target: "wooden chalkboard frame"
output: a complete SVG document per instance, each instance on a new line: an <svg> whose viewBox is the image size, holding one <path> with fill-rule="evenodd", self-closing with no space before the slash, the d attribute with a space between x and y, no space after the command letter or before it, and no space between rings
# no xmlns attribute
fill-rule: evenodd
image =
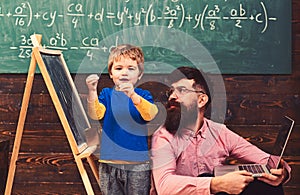
<svg viewBox="0 0 300 195"><path fill-rule="evenodd" d="M78 154L85 150L88 146L83 137L80 133L87 130L91 128L91 126L89 122L81 102L76 88L69 72L61 51L45 49L40 47L33 48L33 52L38 64L48 89L51 97L56 108L58 114L63 126L66 131L66 134L71 145L77 146L76 154ZM62 81L66 81L60 85L65 84L71 88L71 94L65 94L72 96L73 101L66 103L72 104L76 104L77 110L80 111L80 114L86 127L80 131L75 124L70 124L76 121L70 121L70 117L68 117L69 113L69 109L64 108L64 101L62 98L68 99L63 97L64 93L59 87L55 85L56 80L55 79L55 74L51 74L51 68L56 71L61 71L59 72L53 72L57 74L61 73L66 78L57 78ZM46 60L44 59L43 55L53 56L57 58L61 62L54 64L47 64ZM49 67L52 65L54 67Z"/></svg>
<svg viewBox="0 0 300 195"><path fill-rule="evenodd" d="M16 167L16 163L21 143L27 111L35 73L36 69L36 64L38 63L41 72L61 122L64 129L72 151L76 164L84 184L87 194L94 195L94 192L82 160L86 158L95 177L99 184L99 180L98 171L92 156L91 156L96 149L97 145L88 146L88 144L84 142L79 145L77 143L71 127L56 90L53 84L51 77L43 60L42 55L46 53L49 55L59 56L60 61L66 77L67 77L67 81L70 86L81 111L88 128L91 127L84 111L77 91L62 55L62 51L52 50L46 50L40 46L41 39L41 35L32 35L31 37L34 46L32 50L33 51L28 73L27 80L23 96L22 104L18 122L14 144L7 179L6 187L5 191L5 195L10 195L11 193L14 178Z"/></svg>

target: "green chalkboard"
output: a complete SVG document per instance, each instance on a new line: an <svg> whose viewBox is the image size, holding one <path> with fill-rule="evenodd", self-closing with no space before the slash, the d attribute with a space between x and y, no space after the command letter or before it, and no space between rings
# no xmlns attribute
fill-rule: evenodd
<svg viewBox="0 0 300 195"><path fill-rule="evenodd" d="M273 0L254 1L250 0L121 0L37 0L0 0L0 73L26 73L28 68L31 50L30 34L37 33L43 35L42 43L46 48L62 50L70 72L75 73L87 73L105 71L108 55L111 47L123 43L131 43L141 46L145 53L145 73L162 73L169 72L171 67L193 64L202 68L208 72L230 74L291 74L291 1Z"/></svg>

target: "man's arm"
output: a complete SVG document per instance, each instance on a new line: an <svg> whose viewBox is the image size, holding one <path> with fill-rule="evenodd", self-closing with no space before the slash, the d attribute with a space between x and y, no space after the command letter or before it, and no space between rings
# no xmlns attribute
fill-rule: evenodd
<svg viewBox="0 0 300 195"><path fill-rule="evenodd" d="M214 194L220 192L225 192L229 194L239 194L245 189L248 184L254 180L254 179L250 173L246 171L236 171L224 175L222 176L213 177L211 181L210 189L212 194Z"/></svg>
<svg viewBox="0 0 300 195"><path fill-rule="evenodd" d="M227 174L222 176L214 177L200 177L177 175L176 172L176 157L175 146L172 146L169 136L165 134L159 134L159 132L153 136L152 143L152 151L153 173L154 182L156 190L160 194L208 194L220 192L226 192L232 194L237 194L243 191L244 188L254 179L249 172L243 171L235 172Z"/></svg>
<svg viewBox="0 0 300 195"><path fill-rule="evenodd" d="M178 195L187 194L210 194L210 185L211 177L204 177L202 178L198 177L184 176L176 174L176 157L174 149L171 144L172 138L168 138L169 135L161 135L158 129L152 138L152 144L151 157L153 165L152 171L153 175L154 183L156 191L161 195L165 194L169 195L170 194L180 194Z"/></svg>
<svg viewBox="0 0 300 195"><path fill-rule="evenodd" d="M231 150L231 155L236 158L244 162L249 163L255 163L266 164L270 162L271 162L270 166L273 167L278 163L279 157L277 156L271 155L263 151L249 142L243 138L227 129L226 134L227 139L227 143L229 143ZM286 182L290 179L291 175L291 169L289 165L284 161L282 159L281 164L281 168L279 169L273 169L271 170L272 174L265 174L261 177L258 179L264 182L274 186L278 186L278 185ZM269 158L271 158L271 161L269 161Z"/></svg>

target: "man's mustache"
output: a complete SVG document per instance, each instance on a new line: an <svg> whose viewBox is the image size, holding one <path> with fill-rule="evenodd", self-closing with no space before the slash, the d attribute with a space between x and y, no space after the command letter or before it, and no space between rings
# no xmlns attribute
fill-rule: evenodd
<svg viewBox="0 0 300 195"><path fill-rule="evenodd" d="M175 101L170 100L170 101L167 102L166 108L168 109L172 107L179 108L181 107L180 103Z"/></svg>

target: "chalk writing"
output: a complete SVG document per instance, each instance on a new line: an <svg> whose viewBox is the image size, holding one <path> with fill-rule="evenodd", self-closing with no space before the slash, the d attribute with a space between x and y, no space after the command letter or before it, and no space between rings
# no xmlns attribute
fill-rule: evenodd
<svg viewBox="0 0 300 195"><path fill-rule="evenodd" d="M15 21L15 26L30 26L34 20L42 20L47 27L51 27L59 20L69 20L73 27L73 28L77 28L80 20L91 20L94 22L102 23L109 19L113 25L119 26L129 22L132 25L146 25L160 24L166 21L168 28L182 28L186 22L192 24L192 29L200 28L203 30L216 30L216 21L221 20L231 20L235 22L235 27L242 28L245 21L255 22L262 25L261 33L264 33L267 29L270 21L273 22L277 20L276 16L269 17L266 6L265 6L264 2L260 2L262 12L253 11L254 13L248 13L244 5L240 3L226 11L218 4L210 5L206 4L203 8L199 8L196 13L189 13L186 8L190 6L182 3L167 5L157 14L157 10L161 10L156 5L151 3L145 7L141 7L138 9L133 9L125 6L121 9L112 11L105 8L101 8L95 12L90 12L84 11L84 5L80 3L73 3L69 4L64 12L60 13L56 10L43 11L37 10L32 10L32 6L29 2L22 3L14 9L14 14L9 11L6 13L1 13L0 17L13 17ZM178 26L174 26L176 22ZM4 9L0 8L1 12Z"/></svg>
<svg viewBox="0 0 300 195"><path fill-rule="evenodd" d="M118 37L113 37L116 43L102 43L106 38L133 27L146 27L156 26L175 31L179 30L193 37L207 48L225 72L232 72L228 69L237 70L236 66L244 67L242 72L249 70L249 66L256 71L249 59L253 59L256 63L264 58L268 59L268 63L264 61L260 62L268 64L265 70L269 71L271 67L282 67L287 62L276 60L269 62L272 56L280 56L282 50L288 51L290 31L290 13L291 3L276 0L271 2L267 0L256 1L234 0L168 0L164 1L156 0L122 0L118 1L112 0L99 1L95 0L53 0L49 1L45 0L36 1L32 0L1 0L0 5L0 31L4 36L4 41L1 40L0 49L1 53L5 53L0 59L0 73L7 70L21 72L26 71L26 66L15 69L11 67L29 63L22 61L30 59L32 46L29 36L34 33L43 34L43 44L44 48L63 50L65 59L70 59L75 70L86 56L91 62L95 57L95 53L102 53L105 57L109 52L111 47L118 43ZM143 28L140 32L134 34L142 45L145 38ZM148 53L152 60L162 55L153 50ZM171 39L176 42L181 37L172 37L167 35L161 39L166 40ZM120 40L124 40L125 36L120 35ZM186 49L191 45L183 45ZM267 50L268 45L273 50ZM155 34L150 37L155 38ZM73 71L72 66L69 71ZM269 51L268 53L262 51Z"/></svg>
<svg viewBox="0 0 300 195"><path fill-rule="evenodd" d="M20 3L13 11L9 10L5 13L3 13L3 9L0 7L1 12L0 17L14 18L14 25L17 27L29 26L33 23L41 20L46 27L52 27L63 20L68 20L74 29L78 28L79 20L92 20L92 22L102 23L107 22L111 23L116 26L120 26L128 22L132 25L141 25L166 24L170 28L177 28L181 29L187 23L191 24L191 28L195 29L199 28L203 31L207 30L214 31L218 29L217 24L218 21L234 21L233 27L242 29L245 22L254 22L262 25L261 33L265 33L268 28L270 22L275 22L278 18L268 16L267 8L263 2L260 2L262 12L248 13L244 5L240 3L235 7L230 8L226 11L218 4L211 5L205 4L203 9L198 9L193 13L189 13L186 7L190 7L178 1L171 1L172 5L165 5L163 9L159 12L156 10L160 10L155 4L151 3L149 5L135 9L125 6L117 10L108 10L108 8L101 8L95 12L91 11L87 12L83 4L79 3L72 3L68 4L63 12L59 13L59 10L33 10L30 2L26 2ZM105 52L107 51L107 47L99 48L100 37L85 37L75 46L68 46L68 41L65 37L63 32L57 32L54 37L50 37L48 45L44 47L63 50L94 49L101 49ZM9 48L13 50L18 49L20 50L19 58L30 58L30 44L29 40L25 35L21 35L21 42L19 47L13 46ZM89 51L87 54L92 55Z"/></svg>

